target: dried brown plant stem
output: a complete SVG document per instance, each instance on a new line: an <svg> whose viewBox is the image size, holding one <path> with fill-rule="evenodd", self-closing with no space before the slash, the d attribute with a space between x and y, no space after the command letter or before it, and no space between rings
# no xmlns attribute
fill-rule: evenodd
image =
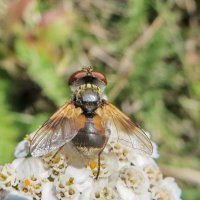
<svg viewBox="0 0 200 200"><path fill-rule="evenodd" d="M114 100L117 96L123 89L128 82L128 78L129 74L133 71L134 67L134 63L133 63L132 59L136 52L147 44L151 39L156 32L157 31L162 27L164 23L164 19L159 15L153 22L152 24L148 26L142 35L128 47L121 60L118 60L114 58L110 55L103 49L97 46L86 44L89 50L89 54L97 58L105 63L113 69L117 71L119 73L124 75L119 79L110 93L109 98L110 100Z"/></svg>
<svg viewBox="0 0 200 200"><path fill-rule="evenodd" d="M113 69L117 71L118 70L119 62L118 60L114 58L110 55L103 49L95 45L91 45L91 46L87 44L89 51L89 53L90 55L95 57L103 62L108 66Z"/></svg>
<svg viewBox="0 0 200 200"><path fill-rule="evenodd" d="M134 64L132 59L136 52L147 44L151 39L156 32L162 27L164 23L164 19L159 15L153 22L151 25L149 25L141 36L129 46L121 60L119 64L119 73L123 73L125 75L121 77L121 78L117 83L113 89L110 93L109 98L110 99L113 101L121 91L122 91L126 84L128 84L128 78L129 74L133 71L134 67Z"/></svg>
<svg viewBox="0 0 200 200"><path fill-rule="evenodd" d="M200 172L196 170L185 168L178 168L165 165L160 165L160 167L164 175L171 176L189 183L195 184L200 186Z"/></svg>

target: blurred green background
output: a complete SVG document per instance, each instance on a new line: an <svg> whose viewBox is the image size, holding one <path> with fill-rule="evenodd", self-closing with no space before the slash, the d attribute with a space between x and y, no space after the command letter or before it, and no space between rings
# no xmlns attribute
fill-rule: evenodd
<svg viewBox="0 0 200 200"><path fill-rule="evenodd" d="M67 83L69 76L75 71L85 66L91 66L106 75L109 83L106 92L110 100L144 128L150 132L154 141L159 145L160 157L158 163L166 176L174 176L183 191L183 199L190 200L196 200L200 198L200 98L200 2L193 0L97 0L70 0L66 1L46 0L41 1L31 0L0 0L0 164L11 162L13 158L13 152L16 145L26 135L38 128L50 115L70 97L70 93Z"/></svg>

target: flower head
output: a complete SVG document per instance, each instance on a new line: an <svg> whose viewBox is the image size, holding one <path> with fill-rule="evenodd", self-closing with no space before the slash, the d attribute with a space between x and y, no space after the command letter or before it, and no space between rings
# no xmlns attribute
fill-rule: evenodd
<svg viewBox="0 0 200 200"><path fill-rule="evenodd" d="M20 142L16 149L15 154L18 158L11 163L0 167L0 195L6 195L17 194L21 195L26 199L33 199L72 200L82 200L86 199L97 200L131 200L135 199L142 200L149 200L153 199L157 200L164 199L181 200L181 191L175 182L173 178L164 178L158 166L153 158L158 158L157 147L154 143L154 150L153 157L151 157L141 154L130 148L125 146L119 141L109 140L109 141L99 159L97 157L93 159L86 159L81 155L76 150L69 142L59 152L53 151L46 155L39 158L25 158L22 156L27 156L27 148L30 144L26 138L26 142ZM99 172L98 179L96 177Z"/></svg>
<svg viewBox="0 0 200 200"><path fill-rule="evenodd" d="M181 191L179 187L177 185L174 180L174 178L169 177L164 179L158 185L153 187L151 190L153 199L157 200L161 199L166 200L181 200Z"/></svg>

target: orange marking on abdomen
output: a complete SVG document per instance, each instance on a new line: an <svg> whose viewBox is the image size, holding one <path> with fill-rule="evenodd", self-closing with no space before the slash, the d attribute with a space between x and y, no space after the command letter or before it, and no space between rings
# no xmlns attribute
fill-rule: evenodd
<svg viewBox="0 0 200 200"><path fill-rule="evenodd" d="M102 124L102 118L97 115L95 115L93 119L94 124L95 128L99 130L102 135L106 134L105 133L105 129Z"/></svg>
<svg viewBox="0 0 200 200"><path fill-rule="evenodd" d="M78 120L78 128L80 129L85 127L86 119L85 115L83 114L82 114L78 117L77 122Z"/></svg>

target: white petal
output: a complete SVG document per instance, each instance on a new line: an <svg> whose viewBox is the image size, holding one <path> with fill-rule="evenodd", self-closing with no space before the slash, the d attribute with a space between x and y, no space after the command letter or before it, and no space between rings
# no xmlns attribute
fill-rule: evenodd
<svg viewBox="0 0 200 200"><path fill-rule="evenodd" d="M149 192L146 193L138 195L138 199L141 200L152 200L151 195L151 193Z"/></svg>
<svg viewBox="0 0 200 200"><path fill-rule="evenodd" d="M133 191L134 190L128 189L130 188L125 187L124 183L120 180L119 179L116 185L117 190L121 198L121 200L135 200L137 196L136 195Z"/></svg>
<svg viewBox="0 0 200 200"><path fill-rule="evenodd" d="M48 182L50 183L46 183L43 188L42 195L42 200L57 200L57 198L55 194L53 183L52 183Z"/></svg>
<svg viewBox="0 0 200 200"><path fill-rule="evenodd" d="M93 186L93 191L101 190L104 186L109 184L108 181L109 180L105 178L103 179L99 179L96 181L94 181Z"/></svg>
<svg viewBox="0 0 200 200"><path fill-rule="evenodd" d="M93 187L93 183L92 179L89 180L85 182L86 183L80 184L78 186L79 192L81 192L80 200L83 200L90 199L90 197L91 193L94 188Z"/></svg>
<svg viewBox="0 0 200 200"><path fill-rule="evenodd" d="M32 158L20 158L13 161L12 166L15 168L17 177L19 179L24 179L28 178L32 176L37 177L41 179L47 178L48 176L48 172L44 167L41 159L40 158L36 158L30 157Z"/></svg>
<svg viewBox="0 0 200 200"><path fill-rule="evenodd" d="M74 178L77 183L81 183L85 181L89 178L89 171L85 168L76 168L72 166L68 166L65 172L66 175L70 175L70 176L74 177Z"/></svg>
<svg viewBox="0 0 200 200"><path fill-rule="evenodd" d="M176 200L181 200L181 191L177 184L175 183L174 178L172 178L168 177L163 180L157 185L152 188L151 187L151 191L153 199L157 199L156 200L161 198L165 199Z"/></svg>
<svg viewBox="0 0 200 200"><path fill-rule="evenodd" d="M156 143L152 142L153 148L153 152L151 156L151 157L155 159L159 158L158 147Z"/></svg>
<svg viewBox="0 0 200 200"><path fill-rule="evenodd" d="M30 142L28 140L24 140L20 142L19 142L16 147L15 150L14 155L17 159L18 158L26 157L29 153Z"/></svg>
<svg viewBox="0 0 200 200"><path fill-rule="evenodd" d="M6 197L4 200L32 200L32 198L27 196L25 196L17 192L10 192Z"/></svg>
<svg viewBox="0 0 200 200"><path fill-rule="evenodd" d="M168 188L171 192L171 193L175 199L179 199L181 196L181 189L180 189L175 181L175 179L171 177L168 177L164 179L162 183L162 185Z"/></svg>
<svg viewBox="0 0 200 200"><path fill-rule="evenodd" d="M137 155L132 155L134 156L134 160L133 164L139 167L143 167L152 163L156 163L155 162L151 157L147 156Z"/></svg>

